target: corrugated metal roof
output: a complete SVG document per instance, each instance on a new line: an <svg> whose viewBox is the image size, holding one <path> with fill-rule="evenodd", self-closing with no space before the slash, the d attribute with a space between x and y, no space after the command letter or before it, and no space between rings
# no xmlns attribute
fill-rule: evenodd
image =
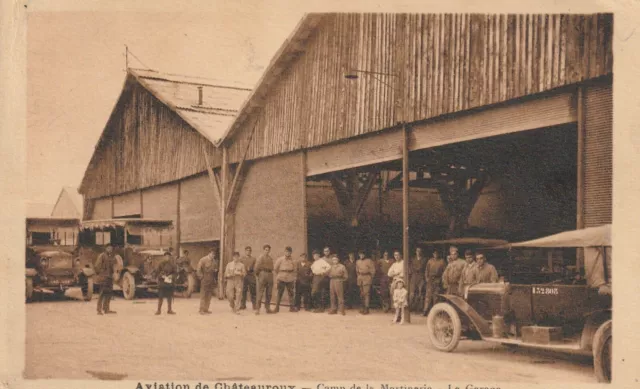
<svg viewBox="0 0 640 389"><path fill-rule="evenodd" d="M214 144L218 144L229 126L233 121L240 107L250 93L251 89L236 85L221 85L210 79L162 73L151 70L129 69L129 73L134 76L139 83L163 103L174 111L196 130ZM199 104L199 87L202 87L202 105Z"/></svg>

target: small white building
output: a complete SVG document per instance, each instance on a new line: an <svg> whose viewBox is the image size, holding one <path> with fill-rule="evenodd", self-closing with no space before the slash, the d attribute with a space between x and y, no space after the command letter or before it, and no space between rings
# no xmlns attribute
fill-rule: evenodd
<svg viewBox="0 0 640 389"><path fill-rule="evenodd" d="M53 208L50 216L58 218L72 218L83 219L83 200L82 195L79 194L77 188L71 187L63 187Z"/></svg>

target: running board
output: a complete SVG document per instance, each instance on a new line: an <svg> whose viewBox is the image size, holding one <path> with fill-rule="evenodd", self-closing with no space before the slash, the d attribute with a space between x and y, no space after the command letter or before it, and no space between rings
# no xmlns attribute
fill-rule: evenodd
<svg viewBox="0 0 640 389"><path fill-rule="evenodd" d="M546 344L526 343L516 339L502 338L490 337L486 337L482 340L490 342L503 344L508 345L513 345L523 347L536 348L556 351L573 352L571 353L580 352L584 352L590 354L588 351L582 350L578 342L573 343L561 344Z"/></svg>

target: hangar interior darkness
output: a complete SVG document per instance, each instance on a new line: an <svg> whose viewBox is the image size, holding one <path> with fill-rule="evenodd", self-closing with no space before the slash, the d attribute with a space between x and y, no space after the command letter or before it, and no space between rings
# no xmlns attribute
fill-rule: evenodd
<svg viewBox="0 0 640 389"><path fill-rule="evenodd" d="M565 125L532 130L450 144L429 149L411 151L409 161L411 173L409 211L411 252L420 241L442 239L449 237L473 237L494 238L516 241L538 237L576 228L577 164L577 126L573 123ZM361 247L376 258L378 250L391 250L402 247L402 160L314 176L307 178L308 245L310 250L328 245L342 256ZM360 187L364 187L369 174L376 175L369 194L363 202L356 223L342 211L331 181L337 178L357 177ZM464 198L462 203L473 204L467 218L457 225L451 226L451 208L446 207L439 193L444 190L452 200ZM475 182L479 193L474 200L469 194Z"/></svg>

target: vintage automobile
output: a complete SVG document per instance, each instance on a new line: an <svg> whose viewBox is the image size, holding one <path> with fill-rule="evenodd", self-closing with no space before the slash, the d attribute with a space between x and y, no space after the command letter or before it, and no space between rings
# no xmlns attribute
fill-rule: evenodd
<svg viewBox="0 0 640 389"><path fill-rule="evenodd" d="M93 294L94 272L90 266L82 266L80 262L74 260L74 255L77 249L77 242L80 220L70 218L27 218L26 223L27 240L26 249L26 281L25 285L26 301L32 301L35 292L40 295L45 294L60 294L72 298L86 300L91 300Z"/></svg>
<svg viewBox="0 0 640 389"><path fill-rule="evenodd" d="M555 278L547 276L545 283L538 283L541 277L533 277L533 281L528 283L520 276L518 283L506 282L477 284L467 288L462 296L444 294L439 296L440 302L433 307L427 318L427 331L432 344L439 350L449 352L455 350L462 337L474 340L482 340L512 346L524 346L560 352L574 353L593 356L595 375L599 381L606 382L611 380L612 315L611 272L611 225L606 225L561 233L525 242L511 244L500 247L513 253L522 248L536 248L540 250L584 249L584 268L586 277L582 278L577 270L572 278L563 272L548 271L549 275L558 274Z"/></svg>
<svg viewBox="0 0 640 389"><path fill-rule="evenodd" d="M136 289L151 292L158 292L158 269L161 262L167 259L166 252L162 250L157 250L151 249L138 252L144 259L140 269L140 278L136 279ZM177 266L177 277L175 277L175 292L179 295L189 298L194 291L196 283L194 271L189 267L183 266Z"/></svg>
<svg viewBox="0 0 640 389"><path fill-rule="evenodd" d="M114 290L122 292L124 299L133 300L138 292L157 292L157 285L154 272L159 262L172 245L173 222L169 220L130 218L116 219L82 221L80 228L80 262L89 261L94 263L98 256L108 244L113 246L118 264L114 278ZM195 288L195 275L188 269L181 269L178 278L177 291L186 297L190 297Z"/></svg>

